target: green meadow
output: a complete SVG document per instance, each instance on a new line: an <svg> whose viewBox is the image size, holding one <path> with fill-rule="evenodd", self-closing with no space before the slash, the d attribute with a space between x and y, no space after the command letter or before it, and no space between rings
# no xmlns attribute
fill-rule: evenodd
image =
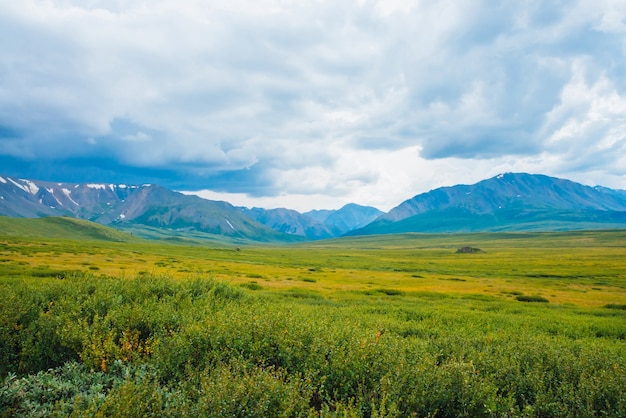
<svg viewBox="0 0 626 418"><path fill-rule="evenodd" d="M359 237L283 245L268 245L180 236L173 240L147 240L94 224L63 218L24 220L0 218L0 416L26 416L407 417L626 417L626 230L535 233L409 234Z"/></svg>

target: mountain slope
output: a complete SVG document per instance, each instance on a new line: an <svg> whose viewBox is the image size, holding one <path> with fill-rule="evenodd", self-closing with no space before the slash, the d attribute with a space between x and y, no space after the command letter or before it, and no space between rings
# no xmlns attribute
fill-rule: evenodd
<svg viewBox="0 0 626 418"><path fill-rule="evenodd" d="M619 191L598 187L589 187L567 180L540 175L520 173L505 173L475 184L440 188L416 196L404 202L362 229L349 233L355 235L404 232L443 232L534 229L551 230L626 226L626 194Z"/></svg>

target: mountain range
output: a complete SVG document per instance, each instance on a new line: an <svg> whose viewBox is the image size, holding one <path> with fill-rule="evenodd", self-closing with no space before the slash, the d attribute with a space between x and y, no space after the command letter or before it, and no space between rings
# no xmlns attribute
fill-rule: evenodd
<svg viewBox="0 0 626 418"><path fill-rule="evenodd" d="M226 202L208 200L176 192L157 185L90 184L57 183L0 176L0 216L28 218L64 216L87 220L153 237L201 233L237 240L264 242L283 242L330 238L345 235L362 235L410 232L446 232L552 230L607 228L626 228L626 191L597 186L593 187L544 175L520 173L506 173L471 185L460 185L439 188L414 196L386 213L371 207L349 204L337 210L315 210L304 213L282 208L271 209L236 207Z"/></svg>
<svg viewBox="0 0 626 418"><path fill-rule="evenodd" d="M232 238L264 242L276 242L328 238L334 237L371 222L383 213L374 208L355 205L350 205L335 211L328 211L327 222L314 219L293 210L280 209L238 208L226 202L209 200L176 192L157 185L91 184L60 183L13 178L0 175L0 215L12 217L31 218L54 216L70 216L149 235L156 229L172 232L199 232Z"/></svg>

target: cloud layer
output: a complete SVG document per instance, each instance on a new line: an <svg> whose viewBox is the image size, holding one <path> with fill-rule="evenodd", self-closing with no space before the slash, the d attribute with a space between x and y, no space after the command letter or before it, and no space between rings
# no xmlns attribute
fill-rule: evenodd
<svg viewBox="0 0 626 418"><path fill-rule="evenodd" d="M52 180L156 182L183 190L211 189L214 193L237 193L311 208L320 202L373 204L385 210L431 187L476 181L503 171L529 171L567 177L584 183L626 188L626 5L620 1L537 2L443 1L299 1L99 0L0 1L0 163L6 173Z"/></svg>

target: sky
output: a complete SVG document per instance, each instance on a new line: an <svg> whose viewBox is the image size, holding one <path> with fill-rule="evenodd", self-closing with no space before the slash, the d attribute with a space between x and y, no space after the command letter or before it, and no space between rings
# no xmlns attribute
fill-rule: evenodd
<svg viewBox="0 0 626 418"><path fill-rule="evenodd" d="M626 3L622 0L509 1L473 0L410 1L285 0L0 0L0 174L48 181L140 184L151 183L238 205L297 209L336 209L351 202L387 210L416 195L443 186L474 183L504 172L540 173L588 184L626 189Z"/></svg>

